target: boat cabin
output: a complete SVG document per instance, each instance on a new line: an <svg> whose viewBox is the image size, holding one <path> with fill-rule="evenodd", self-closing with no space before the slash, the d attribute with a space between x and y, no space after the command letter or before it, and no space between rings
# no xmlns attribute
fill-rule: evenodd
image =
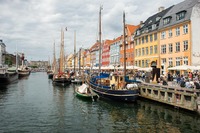
<svg viewBox="0 0 200 133"><path fill-rule="evenodd" d="M110 77L110 86L113 90L114 88L117 89L122 89L125 85L124 80L124 76L122 75L113 75L111 76Z"/></svg>

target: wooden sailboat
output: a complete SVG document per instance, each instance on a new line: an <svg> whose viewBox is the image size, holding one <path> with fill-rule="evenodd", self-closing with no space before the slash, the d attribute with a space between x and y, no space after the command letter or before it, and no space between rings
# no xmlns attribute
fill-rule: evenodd
<svg viewBox="0 0 200 133"><path fill-rule="evenodd" d="M124 36L123 40L124 50L124 74L122 75L112 75L105 73L100 73L101 71L101 22L100 20L99 27L99 43L100 41L99 48L99 74L94 74L86 80L93 92L95 92L101 98L111 100L125 102L135 102L137 99L139 95L138 83L140 83L139 81L131 80L128 79L128 76L126 76L126 56L125 37L125 12L123 15L123 21L124 25L123 27L124 31L123 36ZM101 21L101 12L102 8L100 7L99 17Z"/></svg>
<svg viewBox="0 0 200 133"><path fill-rule="evenodd" d="M65 31L61 30L61 39L60 54L60 58L59 69L58 73L54 74L53 77L53 84L57 85L61 85L63 86L67 85L71 83L70 75L69 74L64 72L64 32Z"/></svg>
<svg viewBox="0 0 200 133"><path fill-rule="evenodd" d="M55 41L53 47L54 48L53 55L53 61L51 67L52 68L47 71L48 77L49 79L53 79L53 77L55 70L56 63L55 52Z"/></svg>

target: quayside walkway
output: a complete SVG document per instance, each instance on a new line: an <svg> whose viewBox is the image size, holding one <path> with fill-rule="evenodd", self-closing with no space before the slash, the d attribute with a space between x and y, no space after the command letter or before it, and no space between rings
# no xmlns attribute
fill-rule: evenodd
<svg viewBox="0 0 200 133"><path fill-rule="evenodd" d="M186 88L182 88L171 83L167 86L156 84L142 82L142 83L139 88L140 90L140 97L141 97L149 99L166 104L174 106L180 108L192 111L195 111L200 112L200 92L199 88L198 90L194 88L190 89Z"/></svg>

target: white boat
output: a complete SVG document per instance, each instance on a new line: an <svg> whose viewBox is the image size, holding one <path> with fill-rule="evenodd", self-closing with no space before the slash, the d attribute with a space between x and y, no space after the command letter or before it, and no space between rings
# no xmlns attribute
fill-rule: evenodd
<svg viewBox="0 0 200 133"><path fill-rule="evenodd" d="M97 98L98 98L97 94L96 94L92 91L90 89L88 85L86 84L82 84L82 85L76 88L75 90L76 96L84 99L93 100L93 101Z"/></svg>

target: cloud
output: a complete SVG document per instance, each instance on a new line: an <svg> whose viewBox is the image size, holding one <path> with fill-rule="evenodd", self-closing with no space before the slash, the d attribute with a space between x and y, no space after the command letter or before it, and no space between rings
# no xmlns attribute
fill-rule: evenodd
<svg viewBox="0 0 200 133"><path fill-rule="evenodd" d="M24 51L28 60L48 60L49 55L51 57L53 53L53 43L55 39L56 44L56 48L57 58L59 53L60 37L60 32L61 28L67 27L68 31L65 31L65 50L67 54L73 53L74 35L74 31L76 31L76 38L77 49L81 47L88 48L92 46L98 38L98 29L99 9L100 5L103 5L102 16L102 39L112 39L117 37L122 34L122 15L124 10L126 13L126 23L131 24L137 25L141 20L144 21L150 16L157 12L158 7L163 6L168 7L172 5L182 1L183 0L151 0L151 2L144 0L125 0L121 1L117 0L93 0L95 1L87 0L44 0L8 0L4 1L0 1L0 38L2 38L7 47L6 48L8 52L13 53L16 51L16 46L19 51Z"/></svg>

